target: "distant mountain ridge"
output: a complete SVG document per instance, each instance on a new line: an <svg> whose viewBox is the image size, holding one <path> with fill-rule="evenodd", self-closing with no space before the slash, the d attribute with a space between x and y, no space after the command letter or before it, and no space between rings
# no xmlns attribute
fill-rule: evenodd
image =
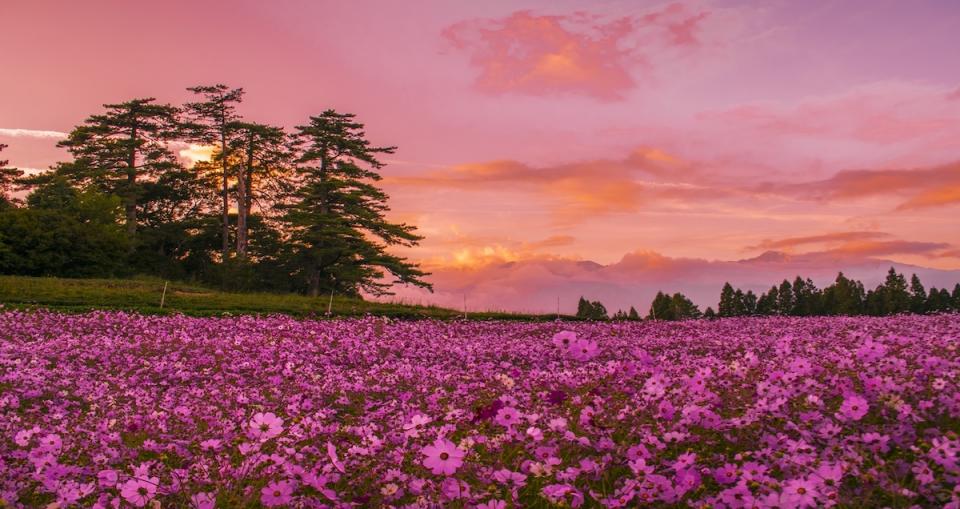
<svg viewBox="0 0 960 509"><path fill-rule="evenodd" d="M555 312L559 297L561 312L573 312L580 296L603 302L611 313L632 306L645 313L657 291L682 292L703 309L709 306L716 308L722 286L726 281L745 291L764 292L784 279L792 280L797 276L812 279L819 288L831 284L841 270L848 278L860 280L868 290L880 284L891 266L908 277L916 272L926 287L950 288L960 282L960 270L943 270L912 265L878 258L853 256L824 252L794 254L771 250L754 257L727 261L669 257L655 252L639 251L625 254L619 261L605 265L589 260L559 259L533 259L496 263L471 268L431 267L434 294L404 288L397 288L399 298L457 308L462 306L465 295L470 308L478 310L507 310L521 312Z"/></svg>

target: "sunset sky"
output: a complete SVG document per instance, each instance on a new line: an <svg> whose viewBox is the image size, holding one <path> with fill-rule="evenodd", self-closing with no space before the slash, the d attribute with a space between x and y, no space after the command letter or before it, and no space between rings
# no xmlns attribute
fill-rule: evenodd
<svg viewBox="0 0 960 509"><path fill-rule="evenodd" d="M876 259L936 269L928 276L952 287L960 271L960 169L960 4L953 1L720 1L678 2L606 1L150 2L112 1L64 2L33 0L0 3L0 140L13 167L43 169L65 156L54 146L61 135L105 104L148 95L177 105L188 99L187 86L222 82L248 91L241 112L250 119L291 127L328 108L356 113L374 143L399 146L383 172L395 219L418 225L426 241L406 253L435 273L436 294L402 291L403 298L457 306L465 296L475 307L532 310L573 309L580 294L620 306L634 303L645 310L655 290L688 291L705 307L723 280L760 288L802 270L824 283L841 268L876 272Z"/></svg>

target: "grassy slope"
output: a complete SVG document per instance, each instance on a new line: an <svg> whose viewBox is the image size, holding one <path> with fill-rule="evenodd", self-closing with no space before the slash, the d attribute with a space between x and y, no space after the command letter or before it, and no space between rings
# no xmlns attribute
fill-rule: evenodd
<svg viewBox="0 0 960 509"><path fill-rule="evenodd" d="M327 309L328 297L315 298L294 294L248 293L230 293L179 283L169 283L163 309L160 304L164 281L155 279L73 279L0 276L0 303L9 308L44 308L72 312L86 311L96 309L127 310L147 314L180 313L195 316L213 316L231 314L285 314L300 317L323 317ZM338 297L333 297L332 314L336 316L357 316L367 314L403 318L431 318L448 319L463 316L460 311L436 307L374 302ZM548 316L488 312L484 313L468 313L471 319L499 319L530 320L556 318L552 315Z"/></svg>

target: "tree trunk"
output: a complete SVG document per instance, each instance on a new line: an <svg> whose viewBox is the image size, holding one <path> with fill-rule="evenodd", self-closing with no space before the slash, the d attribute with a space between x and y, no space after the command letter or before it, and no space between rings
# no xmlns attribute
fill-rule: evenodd
<svg viewBox="0 0 960 509"><path fill-rule="evenodd" d="M318 297L319 295L321 274L319 270L313 269L311 273L309 280L309 289L308 287L309 296L314 297Z"/></svg>
<svg viewBox="0 0 960 509"><path fill-rule="evenodd" d="M248 139L246 161L243 174L238 176L238 201L237 236L237 247L236 249L238 258L245 259L247 250L248 236L248 226L247 222L249 210L248 205L248 175L252 173L253 161L253 135L251 134Z"/></svg>
<svg viewBox="0 0 960 509"><path fill-rule="evenodd" d="M226 143L226 137L223 126L221 126L221 147L222 169L222 188L221 192L222 202L222 261L225 262L229 259L230 249L229 237L230 233L229 214L229 199L228 176L228 157Z"/></svg>
<svg viewBox="0 0 960 509"><path fill-rule="evenodd" d="M136 158L138 131L136 121L131 128L131 145L130 152L128 156L127 179L127 192L124 198L125 206L125 226L128 237L132 239L135 236L137 228L136 192L135 188L136 184Z"/></svg>

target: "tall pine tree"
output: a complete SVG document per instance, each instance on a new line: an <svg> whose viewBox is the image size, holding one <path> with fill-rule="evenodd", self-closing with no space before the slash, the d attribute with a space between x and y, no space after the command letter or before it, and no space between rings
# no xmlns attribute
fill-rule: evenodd
<svg viewBox="0 0 960 509"><path fill-rule="evenodd" d="M254 203L263 197L279 197L289 191L290 162L290 154L287 148L288 137L282 128L256 123L240 122L235 124L236 135L230 144L230 151L236 155L233 159L239 167L236 172L237 205L236 252L239 259L246 259L249 243L250 217Z"/></svg>
<svg viewBox="0 0 960 509"><path fill-rule="evenodd" d="M190 139L201 144L217 146L220 175L221 251L222 260L226 261L230 255L230 204L229 183L232 176L230 170L231 150L240 118L236 111L236 105L241 102L244 92L242 88L233 89L223 84L191 87L186 89L201 97L200 101L186 103L185 108L191 118L183 125Z"/></svg>
<svg viewBox="0 0 960 509"><path fill-rule="evenodd" d="M141 98L122 103L104 105L106 113L90 116L82 125L75 128L58 146L66 148L75 157L73 161L59 164L56 173L85 188L89 187L119 197L124 207L126 233L131 239L136 233L138 225L138 211L142 206L149 183L158 181L166 172L179 170L181 165L165 144L176 137L178 132L178 109L169 105L156 104L154 98Z"/></svg>
<svg viewBox="0 0 960 509"><path fill-rule="evenodd" d="M416 246L421 239L414 226L386 221L387 195L373 184L382 178L378 172L385 165L377 158L382 154L392 154L396 147L375 147L367 140L362 125L354 120L355 115L328 110L311 118L308 124L297 127L298 156L295 161L298 186L285 209L283 220L288 229L289 260L292 272L303 280L310 296L331 290L354 295L364 291L377 295L388 294L390 283L381 281L388 272L397 282L431 288L422 278L427 274L404 258L386 252L388 246Z"/></svg>

